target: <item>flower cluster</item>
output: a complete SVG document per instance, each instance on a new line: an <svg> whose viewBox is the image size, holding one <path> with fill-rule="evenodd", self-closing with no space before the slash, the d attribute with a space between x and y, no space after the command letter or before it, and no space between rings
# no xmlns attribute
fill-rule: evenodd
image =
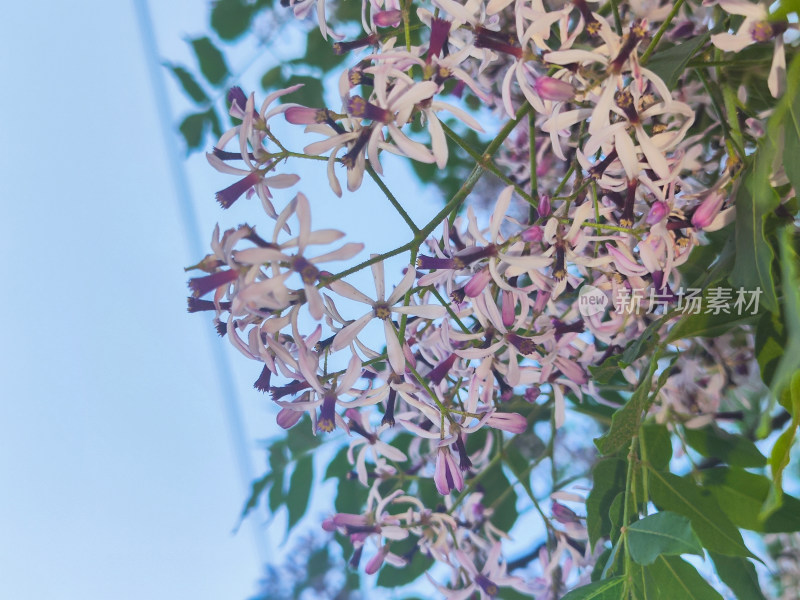
<svg viewBox="0 0 800 600"><path fill-rule="evenodd" d="M569 405L619 405L602 399L600 369L616 359L622 377L635 386L648 372L636 354L620 363L618 356L636 340L665 338L674 319L680 285L692 285L682 270L695 249L736 217L731 197L748 145L757 143L757 133L744 138L737 115L731 125L695 79L678 86L648 61L664 35L678 41L713 25L712 46L727 52L775 42L769 89L778 97L786 71L782 37L791 25L766 21L766 7L743 0L724 0L694 9L645 2L613 3L595 12L586 0L554 4L540 0L434 0L411 15L406 4L363 1L363 38L345 41L326 22L324 0L315 4L322 35L335 37L334 52L352 57L340 78L335 108L272 103L298 86L271 93L256 111L255 97L235 88L229 93L230 115L241 122L222 136L207 159L214 168L239 179L216 196L224 209L245 195L257 195L274 225L265 238L248 224L213 236L211 253L196 266L206 273L190 280L189 309L214 311L217 328L243 355L264 365L255 385L279 405L278 424L287 429L307 421L316 434L346 433L354 477L370 492L361 514L336 513L323 527L348 536L355 550L351 563L373 574L385 563L405 566L417 552L449 567L448 583L432 578L438 591L448 598L496 597L503 586L546 599L586 579L596 558L582 517L554 499L547 543L536 555L540 572L528 578L510 574L501 549L508 532L497 527L480 482L515 437L530 433L535 422L551 421L551 447L567 420ZM445 170L451 159L448 138L465 148L456 129L488 132L500 119L507 122L484 152L476 151L476 173L491 172L503 183L492 191L487 215L467 200L478 178L471 177L434 220L422 226L411 223L412 241L396 252L360 257L361 262L336 274L321 267L353 259L365 249L362 243L337 244L345 232L312 228L313 200L300 193L277 209L271 190L295 186L300 178L280 171L286 157L324 159L333 193L360 188L366 172L380 178L384 151ZM700 427L713 419L727 390L753 382L751 339L731 339L727 342L681 342L667 370L649 370L654 390L651 410L660 422ZM582 313L576 293L585 282L613 298L651 288L666 302L636 310ZM302 153L288 151L269 127L279 117L311 136ZM360 290L346 281L349 273L370 268L375 290ZM388 272L383 260L404 251L411 256L402 273ZM427 506L413 491L432 484L440 497L439 506ZM314 2L291 3L298 18L308 15ZM394 549L411 535L417 541L411 554ZM745 16L736 29L722 30L728 15ZM409 18L417 21L418 44L409 35ZM751 118L750 131L757 132L762 115ZM374 322L383 334L365 335ZM470 111L470 98L483 108Z"/></svg>

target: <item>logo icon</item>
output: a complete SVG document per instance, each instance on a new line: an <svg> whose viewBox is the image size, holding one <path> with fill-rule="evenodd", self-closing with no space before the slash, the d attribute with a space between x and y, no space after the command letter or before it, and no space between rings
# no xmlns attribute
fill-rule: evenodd
<svg viewBox="0 0 800 600"><path fill-rule="evenodd" d="M580 313L585 316L590 316L604 312L609 303L609 300L605 293L598 288L591 285L587 284L581 287L578 298L578 308Z"/></svg>

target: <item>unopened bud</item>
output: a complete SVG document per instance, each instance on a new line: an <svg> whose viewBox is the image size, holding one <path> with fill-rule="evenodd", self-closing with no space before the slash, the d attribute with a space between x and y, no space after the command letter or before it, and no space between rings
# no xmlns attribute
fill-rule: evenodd
<svg viewBox="0 0 800 600"><path fill-rule="evenodd" d="M398 25L402 18L402 11L395 9L390 10L380 11L373 14L373 21L377 27L393 27Z"/></svg>
<svg viewBox="0 0 800 600"><path fill-rule="evenodd" d="M650 210L646 219L647 224L654 225L662 221L669 211L668 206L665 202L658 201L654 203Z"/></svg>
<svg viewBox="0 0 800 600"><path fill-rule="evenodd" d="M546 76L543 76L536 79L534 87L538 95L545 100L558 101L567 101L572 99L576 93L574 87L570 84L561 80Z"/></svg>

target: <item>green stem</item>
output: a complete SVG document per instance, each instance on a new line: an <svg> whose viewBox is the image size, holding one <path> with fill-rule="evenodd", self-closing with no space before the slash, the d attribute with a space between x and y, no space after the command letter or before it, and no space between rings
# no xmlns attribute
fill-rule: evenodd
<svg viewBox="0 0 800 600"><path fill-rule="evenodd" d="M640 58L640 64L645 66L660 40L675 17L683 4L685 0L677 0L672 9L663 22L646 50Z"/></svg>
<svg viewBox="0 0 800 600"><path fill-rule="evenodd" d="M528 116L529 124L529 159L531 196L535 202L535 207L539 206L538 178L537 173L537 166L535 126L535 114L530 112ZM529 212L529 220L532 224L538 215L532 206Z"/></svg>
<svg viewBox="0 0 800 600"><path fill-rule="evenodd" d="M537 204L531 196L517 184L501 171L497 167L492 160L487 158L469 146L469 144L446 124L442 122L441 125L446 135L451 139L460 147L467 152L472 159L484 170L490 172L507 185L511 185L519 195L535 208Z"/></svg>
<svg viewBox="0 0 800 600"><path fill-rule="evenodd" d="M623 30L618 4L618 0L610 0L615 26L618 35L623 36Z"/></svg>
<svg viewBox="0 0 800 600"><path fill-rule="evenodd" d="M621 529L621 534L623 541L625 553L624 564L624 570L626 577L626 586L629 586L631 570L632 570L632 560L630 555L629 542L627 532L627 528L630 521L631 514L630 497L633 486L633 468L635 456L635 448L638 440L638 436L634 436L629 449L625 491L623 515L623 525Z"/></svg>
<svg viewBox="0 0 800 600"><path fill-rule="evenodd" d="M371 165L367 165L366 169L371 178L373 179L384 194L415 235L419 230L419 229L405 210L376 172Z"/></svg>
<svg viewBox="0 0 800 600"><path fill-rule="evenodd" d="M725 101L720 96L718 87L712 86L706 73L701 69L695 69L695 70L711 100L718 118L730 150L733 150L735 155L741 160L744 155L742 148L738 146L733 137L724 109Z"/></svg>

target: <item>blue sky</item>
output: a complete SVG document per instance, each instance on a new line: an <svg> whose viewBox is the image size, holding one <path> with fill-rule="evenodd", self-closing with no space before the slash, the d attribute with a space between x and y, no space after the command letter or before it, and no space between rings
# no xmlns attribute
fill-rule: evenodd
<svg viewBox="0 0 800 600"><path fill-rule="evenodd" d="M148 71L133 3L84 0L70 3L35 1L5 5L0 26L0 77L6 91L0 97L0 225L3 337L0 377L0 598L37 599L245 598L255 591L261 565L251 526L231 534L246 495L223 398L236 399L245 423L244 443L254 476L262 474L264 459L256 441L274 435L274 410L251 386L261 369L209 335L209 318L185 313L186 278L181 268L200 258L188 250L195 235L206 243L217 219L268 223L251 204L221 216L212 193L230 183L227 177L211 172L201 155L192 158L185 167L198 228L188 225L181 210ZM297 189L315 197L314 223L347 229L356 213L367 230L383 225L371 238L354 237L381 252L406 241L403 227L370 188L339 201L319 184L324 172L310 173ZM171 61L190 62L183 37L205 32L208 2L184 0L151 5L160 54ZM261 516L251 524L265 534L262 555L277 556L280 519L265 531ZM166 80L174 121L186 107L171 81ZM401 175L404 192L422 199L417 185ZM419 212L421 219L436 212L435 201ZM366 272L355 284L372 287ZM235 384L221 383L227 371Z"/></svg>
<svg viewBox="0 0 800 600"><path fill-rule="evenodd" d="M253 591L260 569L252 535L247 530L231 535L244 496L220 398L221 390L203 321L186 314L184 264L190 264L184 225L179 214L132 2L83 1L70 3L34 2L6 4L0 24L0 77L6 90L0 97L2 249L6 258L0 267L5 321L0 369L0 487L0 597L19 599L243 598ZM206 2L174 2L155 13L159 40L174 40L165 47L178 48L181 34L202 32Z"/></svg>

